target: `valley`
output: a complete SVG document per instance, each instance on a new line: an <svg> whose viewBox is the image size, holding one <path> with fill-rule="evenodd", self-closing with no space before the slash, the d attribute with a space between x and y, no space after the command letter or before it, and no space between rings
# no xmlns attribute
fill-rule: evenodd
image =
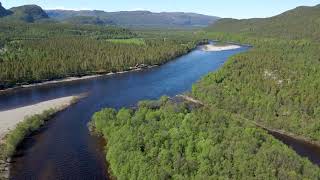
<svg viewBox="0 0 320 180"><path fill-rule="evenodd" d="M0 2L0 129L2 134L0 172L3 179L286 179L319 179L320 108L318 91L320 87L320 20L320 6L301 6L274 16L265 18L237 19L182 12L154 12L142 10L109 12L100 10L48 10L37 5L24 5L5 9ZM74 100L79 94L87 96ZM65 104L64 108L57 110L57 106Z"/></svg>

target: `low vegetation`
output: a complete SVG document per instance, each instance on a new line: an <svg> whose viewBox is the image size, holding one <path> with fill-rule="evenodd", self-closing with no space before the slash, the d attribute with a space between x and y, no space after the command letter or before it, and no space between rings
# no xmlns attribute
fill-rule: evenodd
<svg viewBox="0 0 320 180"><path fill-rule="evenodd" d="M43 126L46 121L50 119L51 116L57 112L57 111L53 109L45 111L41 114L36 115L29 117L28 117L22 122L18 124L16 128L8 133L2 141L4 142L0 145L0 153L1 159L5 159L11 157L15 152L18 145L22 142L25 137L29 135L33 132L37 130L42 126Z"/></svg>

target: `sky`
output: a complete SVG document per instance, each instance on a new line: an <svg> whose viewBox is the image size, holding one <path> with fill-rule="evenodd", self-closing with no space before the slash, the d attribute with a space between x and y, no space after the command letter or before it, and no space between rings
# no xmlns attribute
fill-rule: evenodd
<svg viewBox="0 0 320 180"><path fill-rule="evenodd" d="M45 9L58 9L81 10L102 10L111 12L114 11L147 10L154 12L191 12L222 17L229 17L241 19L245 18L268 17L276 15L293 8L304 5L305 6L312 6L320 4L320 0L156 0L158 1L150 0L1 0L3 6L6 8L28 4L36 4Z"/></svg>

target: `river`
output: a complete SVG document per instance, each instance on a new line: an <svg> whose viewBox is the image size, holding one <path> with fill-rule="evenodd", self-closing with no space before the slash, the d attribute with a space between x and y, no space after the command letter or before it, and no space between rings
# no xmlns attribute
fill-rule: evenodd
<svg viewBox="0 0 320 180"><path fill-rule="evenodd" d="M94 112L106 107L120 108L133 106L139 101L145 99L157 99L163 95L173 96L191 89L193 83L194 83L207 73L217 70L231 56L238 53L246 51L249 47L243 47L239 49L216 52L205 52L198 49L161 66L137 72L132 72L101 77L85 80L34 87L25 89L15 90L9 93L0 95L0 110L10 109L60 97L88 92L89 96L64 111L59 113L38 132L27 138L18 148L17 155L13 158L13 162L10 168L10 179L105 179L109 176L106 173L107 166L105 162L105 157L101 140L89 134L87 125Z"/></svg>
<svg viewBox="0 0 320 180"><path fill-rule="evenodd" d="M239 49L216 52L205 52L197 49L162 66L137 72L133 72L99 77L92 79L41 86L16 90L0 95L0 110L10 109L60 97L73 95L81 93L88 92L89 96L85 99L81 99L78 103L59 113L38 132L33 134L24 141L18 148L17 154L13 159L10 169L10 179L107 179L108 175L106 171L107 167L103 150L103 141L96 137L90 135L87 126L93 113L107 107L117 108L134 106L139 101L145 99L157 99L163 95L173 96L182 93L191 89L193 83L197 81L203 76L220 68L229 57L238 53L247 51L249 47L243 47Z"/></svg>

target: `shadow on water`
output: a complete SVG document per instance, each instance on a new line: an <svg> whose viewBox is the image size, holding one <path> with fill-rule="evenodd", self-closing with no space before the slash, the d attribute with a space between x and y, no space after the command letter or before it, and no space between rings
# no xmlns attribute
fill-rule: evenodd
<svg viewBox="0 0 320 180"><path fill-rule="evenodd" d="M276 132L272 131L273 132L269 131L267 132L290 147L300 155L300 156L308 158L310 161L319 166L320 166L320 147L314 144L304 141L305 140L296 139L292 137Z"/></svg>
<svg viewBox="0 0 320 180"><path fill-rule="evenodd" d="M37 140L37 136L39 136L46 131L47 131L50 125L50 121L46 122L43 126L36 131L33 132L21 142L18 146L14 156L13 155L13 160L16 159L23 157L28 150L32 149L33 146L37 143L36 138ZM54 118L54 117L55 116L51 117Z"/></svg>

